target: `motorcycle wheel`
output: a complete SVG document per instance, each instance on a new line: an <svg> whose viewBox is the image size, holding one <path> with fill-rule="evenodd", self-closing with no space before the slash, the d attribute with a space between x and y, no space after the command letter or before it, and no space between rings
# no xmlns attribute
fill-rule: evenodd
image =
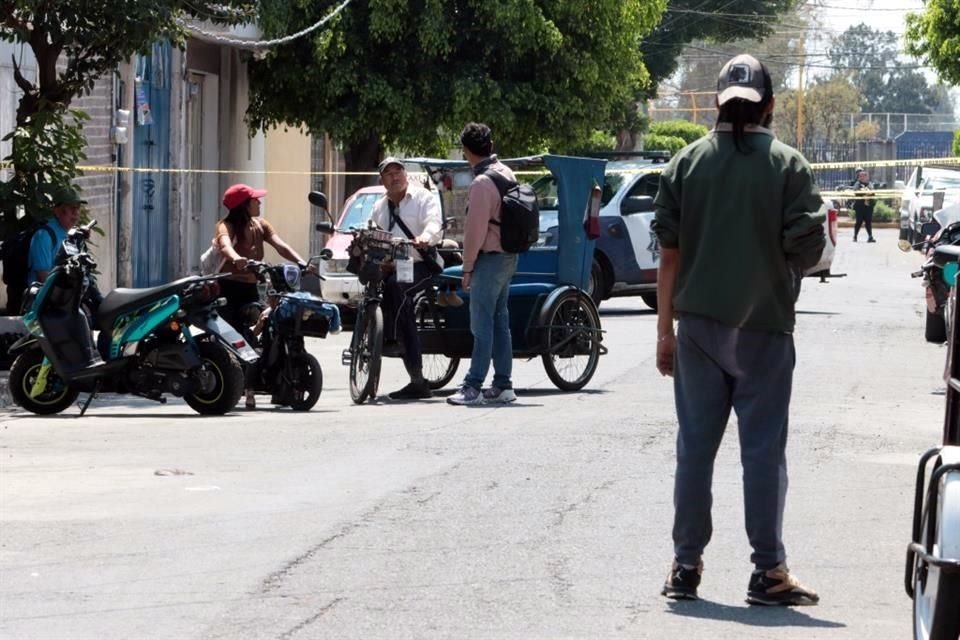
<svg viewBox="0 0 960 640"><path fill-rule="evenodd" d="M68 385L51 369L48 374L44 391L35 398L30 398L30 393L36 380L43 362L44 354L40 349L31 349L19 355L12 364L9 376L9 388L13 400L17 405L30 412L39 415L49 415L62 412L76 401L79 392Z"/></svg>
<svg viewBox="0 0 960 640"><path fill-rule="evenodd" d="M956 607L960 599L960 574L947 572L932 565L921 567L919 556L915 562L913 585L913 601L914 637L919 640L956 640L960 635L960 608ZM946 477L940 497L933 540L935 553L944 555L943 547L951 547L946 536L951 536L954 541L959 533L950 527L957 521L948 517L960 504L960 480L951 473ZM927 539L930 513L925 507L921 530L921 539Z"/></svg>
<svg viewBox="0 0 960 640"><path fill-rule="evenodd" d="M351 343L350 384L351 397L354 403L363 404L367 398L375 398L377 391L382 359L383 333L383 320L382 311L378 303L370 303L363 309L353 332Z"/></svg>
<svg viewBox="0 0 960 640"><path fill-rule="evenodd" d="M224 346L218 343L208 342L199 342L198 347L200 356L203 362L202 366L214 375L214 384L212 389L206 392L185 395L184 399L189 406L201 415L223 415L235 407L243 392L244 381L241 367Z"/></svg>
<svg viewBox="0 0 960 640"><path fill-rule="evenodd" d="M930 343L941 344L945 343L947 339L946 322L944 312L938 313L932 313L926 310L925 333L925 340Z"/></svg>
<svg viewBox="0 0 960 640"><path fill-rule="evenodd" d="M310 354L302 353L294 357L291 367L293 379L285 382L291 387L290 406L295 411L309 411L316 403L321 395L323 382L321 366L315 357Z"/></svg>

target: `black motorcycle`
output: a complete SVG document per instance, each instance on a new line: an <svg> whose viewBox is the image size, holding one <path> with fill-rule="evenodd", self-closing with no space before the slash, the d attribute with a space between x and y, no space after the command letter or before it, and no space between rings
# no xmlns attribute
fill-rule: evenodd
<svg viewBox="0 0 960 640"><path fill-rule="evenodd" d="M925 239L913 247L923 253L927 259L922 268L910 275L916 278L922 278L926 301L925 338L927 342L942 344L946 342L949 332L949 318L950 292L953 285L944 276L944 268L938 265L934 258L934 253L939 246L960 245L960 222L953 222L942 228L936 220L924 224L922 229Z"/></svg>
<svg viewBox="0 0 960 640"><path fill-rule="evenodd" d="M267 285L267 304L259 303L248 305L240 312L244 320L243 330L248 340L254 341L261 355L258 361L249 365L246 374L247 386L255 391L271 395L271 403L280 406L288 406L297 411L308 411L316 404L322 391L322 369L316 358L306 351L304 337L324 338L330 333L338 333L342 327L338 306L299 290L301 280L306 268L290 264L271 265L267 263L251 261L247 268L256 273L259 281ZM254 337L252 328L259 326L261 332ZM328 252L320 255L319 259L330 259ZM263 312L269 308L269 314L263 317Z"/></svg>

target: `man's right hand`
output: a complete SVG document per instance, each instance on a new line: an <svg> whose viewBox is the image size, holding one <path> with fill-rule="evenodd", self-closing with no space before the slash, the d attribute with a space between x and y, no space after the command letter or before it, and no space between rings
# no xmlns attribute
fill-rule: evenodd
<svg viewBox="0 0 960 640"><path fill-rule="evenodd" d="M664 376L673 376L674 370L674 358L676 347L676 341L674 333L670 333L659 337L657 343L657 370Z"/></svg>

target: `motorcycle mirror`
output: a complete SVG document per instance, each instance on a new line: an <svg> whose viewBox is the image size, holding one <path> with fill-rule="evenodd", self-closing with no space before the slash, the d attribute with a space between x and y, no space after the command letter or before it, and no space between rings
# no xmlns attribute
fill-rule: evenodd
<svg viewBox="0 0 960 640"><path fill-rule="evenodd" d="M311 191L308 195L308 199L311 204L320 208L327 211L328 205L328 201L327 197L324 193L316 191Z"/></svg>
<svg viewBox="0 0 960 640"><path fill-rule="evenodd" d="M325 248L321 250L321 251L318 257L322 260L328 260L332 259L333 255L333 251L329 248Z"/></svg>
<svg viewBox="0 0 960 640"><path fill-rule="evenodd" d="M315 229L320 232L328 234L333 234L335 230L333 225L328 222L322 222L316 224Z"/></svg>

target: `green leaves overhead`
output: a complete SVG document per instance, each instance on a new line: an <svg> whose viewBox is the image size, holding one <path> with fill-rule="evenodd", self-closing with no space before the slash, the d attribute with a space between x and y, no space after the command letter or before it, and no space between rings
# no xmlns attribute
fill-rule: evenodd
<svg viewBox="0 0 960 640"><path fill-rule="evenodd" d="M328 132L347 146L401 147L417 153L445 153L466 120L483 120L493 127L500 153L521 153L551 142L566 143L584 140L649 79L638 52L639 41L657 22L666 0L511 0L357 0L317 35L272 50L265 59L251 64L252 98L249 114L253 127L293 124ZM262 0L262 23L270 36L293 32L321 19L336 3L332 1L287 3L281 0Z"/></svg>
<svg viewBox="0 0 960 640"><path fill-rule="evenodd" d="M926 0L924 12L917 14L908 14L906 39L908 52L932 64L945 82L960 86L960 4L955 0Z"/></svg>

